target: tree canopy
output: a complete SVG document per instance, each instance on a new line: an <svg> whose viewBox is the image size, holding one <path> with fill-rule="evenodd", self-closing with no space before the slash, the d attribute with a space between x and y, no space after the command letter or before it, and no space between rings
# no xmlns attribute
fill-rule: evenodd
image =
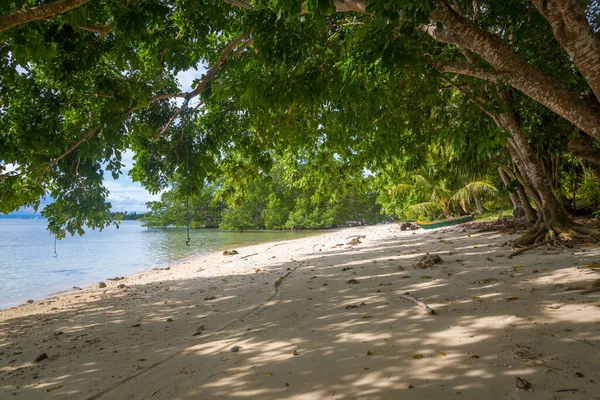
<svg viewBox="0 0 600 400"><path fill-rule="evenodd" d="M225 197L248 191L252 181L268 176L274 164L293 169L301 164L307 179L316 179L322 189L334 181L352 179L369 171L386 187L400 183L401 171L414 171L430 161L429 155L441 146L450 149L448 171L487 174L479 166L503 167L535 203L539 221L531 240L567 232L590 233L568 220L551 174L560 175L557 159L569 154L592 163L597 158L600 135L600 48L598 8L591 2L576 0L447 1L443 0L320 0L193 1L189 0L59 0L51 2L11 0L0 5L0 211L8 212L22 205L38 206L40 196L48 194L56 200L42 211L58 236L110 224L103 173L121 174L121 153L129 148L137 154L131 176L154 194L183 183L188 155L191 193L200 194L208 182L223 181ZM176 73L201 66L207 69L188 94L181 91Z"/></svg>

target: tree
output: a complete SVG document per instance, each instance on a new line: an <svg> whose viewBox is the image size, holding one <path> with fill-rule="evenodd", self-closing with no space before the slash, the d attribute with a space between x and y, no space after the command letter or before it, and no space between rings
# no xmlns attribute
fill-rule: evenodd
<svg viewBox="0 0 600 400"><path fill-rule="evenodd" d="M351 0L333 2L299 1L207 3L196 9L196 2L149 0L131 4L110 0L86 3L48 14L41 21L29 15L2 32L0 98L0 126L3 164L0 183L4 210L23 204L35 205L45 190L58 200L55 207L44 210L57 234L106 224L108 208L101 183L102 165L118 176L121 152L130 146L138 153L133 177L156 193L184 176L184 153L190 152L193 191L198 191L205 179L215 179L226 170L248 179L271 166L273 157L307 148L310 162L326 176L329 157L338 157L347 169L381 171L390 160L400 159L408 165L419 161L431 137L439 134L431 127L451 118L443 104L464 85L455 76L467 78L469 100L478 101L482 93L488 101L481 105L498 127L496 145L504 141L503 131L511 135L508 145L520 176L539 206L544 233L570 231L574 226L552 199L552 189L522 134L513 101L521 92L567 120L593 138L600 138L597 74L597 38L580 2L564 0L520 2L447 1L395 2ZM173 73L199 64L203 60L209 61L211 68L188 95L179 91ZM202 101L202 108L189 112L168 99ZM12 1L1 8L7 22L22 14ZM189 143L184 139L183 128L193 122L195 128ZM442 80L448 87L440 91Z"/></svg>

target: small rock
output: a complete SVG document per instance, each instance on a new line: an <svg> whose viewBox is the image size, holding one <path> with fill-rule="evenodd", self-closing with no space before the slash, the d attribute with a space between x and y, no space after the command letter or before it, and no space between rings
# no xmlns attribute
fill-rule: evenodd
<svg viewBox="0 0 600 400"><path fill-rule="evenodd" d="M300 354L295 350L293 350L292 355L296 356Z"/></svg>
<svg viewBox="0 0 600 400"><path fill-rule="evenodd" d="M518 377L516 377L516 381L515 384L517 388L517 389L531 391L533 390L533 388L532 384L525 379Z"/></svg>
<svg viewBox="0 0 600 400"><path fill-rule="evenodd" d="M239 346L233 346L230 350L230 351L236 353L234 352L239 352L240 348L241 349L243 348Z"/></svg>
<svg viewBox="0 0 600 400"><path fill-rule="evenodd" d="M239 254L238 251L234 250L225 250L223 253L224 256L231 256Z"/></svg>
<svg viewBox="0 0 600 400"><path fill-rule="evenodd" d="M576 372L575 375L576 377L580 378L584 377L584 374L580 372Z"/></svg>
<svg viewBox="0 0 600 400"><path fill-rule="evenodd" d="M25 303L30 304L34 303L34 300L30 299Z"/></svg>
<svg viewBox="0 0 600 400"><path fill-rule="evenodd" d="M351 279L347 281L347 284L358 284L359 282L359 281L355 279Z"/></svg>
<svg viewBox="0 0 600 400"><path fill-rule="evenodd" d="M173 319L172 318L168 318L167 317L166 322L173 322Z"/></svg>
<svg viewBox="0 0 600 400"><path fill-rule="evenodd" d="M125 284L124 284L120 284L116 287L120 289L127 287L126 286Z"/></svg>
<svg viewBox="0 0 600 400"><path fill-rule="evenodd" d="M48 359L48 357L46 353L42 353L35 358L33 362L36 363L38 363L42 361L43 360Z"/></svg>
<svg viewBox="0 0 600 400"><path fill-rule="evenodd" d="M413 389L415 387L411 384L409 384L408 387L409 389Z"/></svg>
<svg viewBox="0 0 600 400"><path fill-rule="evenodd" d="M98 285L99 288L106 288L107 286L104 282L100 282Z"/></svg>
<svg viewBox="0 0 600 400"><path fill-rule="evenodd" d="M427 254L423 256L422 256L415 265L415 268L420 268L422 269L431 268L436 264L444 263L443 262L443 261L439 255L433 254Z"/></svg>

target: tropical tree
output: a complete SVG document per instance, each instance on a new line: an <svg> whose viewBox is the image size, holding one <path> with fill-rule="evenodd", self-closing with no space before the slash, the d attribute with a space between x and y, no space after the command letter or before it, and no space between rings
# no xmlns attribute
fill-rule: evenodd
<svg viewBox="0 0 600 400"><path fill-rule="evenodd" d="M529 98L557 114L595 140L600 139L600 119L597 20L591 4L572 0L490 1L390 1L343 0L328 2L286 0L274 2L236 1L198 3L181 0L148 0L137 2L60 0L24 8L19 1L4 2L0 7L0 69L1 195L3 212L24 204L37 205L41 194L47 192L58 200L44 211L55 234L80 231L84 225L101 227L109 223L105 189L102 184L103 170L119 175L121 151L131 147L137 154L133 177L155 193L182 179L188 158L193 191L200 190L205 179L217 179L226 169L241 180L241 189L283 152L306 150L321 175L329 174L327 159L338 157L353 174L363 170L381 171L390 160L417 164L432 136L441 134L431 127L452 119L447 107L439 106L458 93L496 124L494 145L506 145L527 193L536 201L539 221L522 244L566 234L597 233L574 224L564 212L532 143L538 136L523 117L522 98ZM188 94L180 91L174 74L208 61L209 69Z"/></svg>

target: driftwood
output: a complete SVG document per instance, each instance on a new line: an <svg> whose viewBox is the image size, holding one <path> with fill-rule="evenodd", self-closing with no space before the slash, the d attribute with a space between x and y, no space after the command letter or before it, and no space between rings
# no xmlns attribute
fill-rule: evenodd
<svg viewBox="0 0 600 400"><path fill-rule="evenodd" d="M527 251L546 245L552 243L552 240L548 240L543 242L515 251L508 256L508 258L512 258L513 257L521 254Z"/></svg>
<svg viewBox="0 0 600 400"><path fill-rule="evenodd" d="M240 260L243 259L245 259L253 256L259 254L257 253L252 253L254 254L247 255L243 257L240 258Z"/></svg>
<svg viewBox="0 0 600 400"><path fill-rule="evenodd" d="M353 236L346 237L345 240L352 238L366 238L366 235L351 235Z"/></svg>
<svg viewBox="0 0 600 400"><path fill-rule="evenodd" d="M412 296L411 297L407 291L406 293L402 294L400 294L401 297L412 302L420 307L429 315L434 315L436 314L434 310L425 304L425 303L418 300Z"/></svg>

